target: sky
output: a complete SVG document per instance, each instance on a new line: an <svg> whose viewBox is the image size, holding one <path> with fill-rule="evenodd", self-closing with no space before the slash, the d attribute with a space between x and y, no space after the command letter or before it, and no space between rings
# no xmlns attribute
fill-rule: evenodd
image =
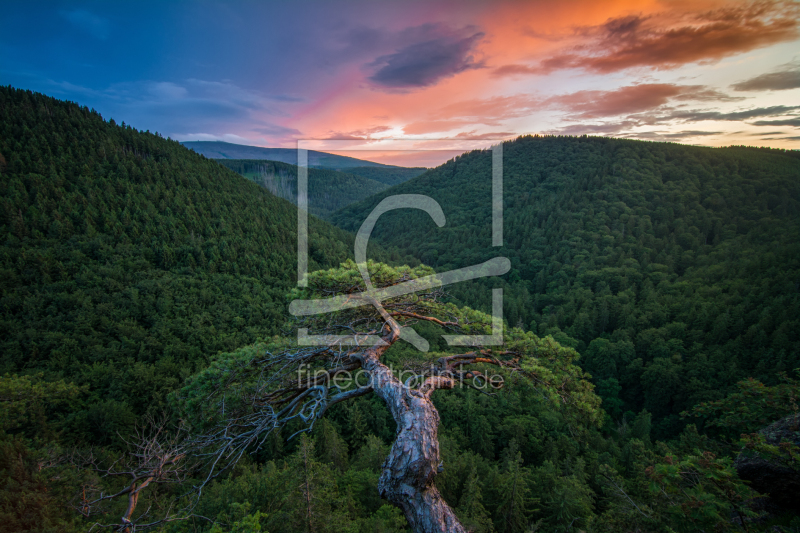
<svg viewBox="0 0 800 533"><path fill-rule="evenodd" d="M800 2L791 1L539 1L447 2L410 0L297 2L230 1L4 2L0 26L0 84L33 90L93 108L106 117L179 140L216 140L266 147L295 147L299 141L313 140L309 147L395 164L433 166L466 149L526 134L596 135L713 146L744 145L800 149Z"/></svg>

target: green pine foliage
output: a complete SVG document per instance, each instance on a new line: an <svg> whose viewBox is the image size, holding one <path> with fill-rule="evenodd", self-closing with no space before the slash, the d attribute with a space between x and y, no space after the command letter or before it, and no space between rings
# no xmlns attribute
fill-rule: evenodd
<svg viewBox="0 0 800 533"><path fill-rule="evenodd" d="M442 473L436 479L437 487L467 527L476 532L579 531L605 532L628 531L745 531L732 519L749 520L748 531L774 531L775 522L766 521L747 505L756 494L737 476L730 457L739 451L700 435L694 425L688 425L679 438L667 444L652 438L652 416L646 411L600 430L577 422L528 382L514 381L490 396L465 386L433 393L441 418ZM263 466L243 466L228 479L212 485L201 505L203 516L226 516L245 501L268 516L267 531L306 531L303 519L313 518L317 503L305 496L316 489L304 489L307 472L340 513L332 517L341 531L405 531L402 516L380 498L375 487L394 432L386 407L374 398L366 397L332 407L328 419L315 429L310 439L295 439ZM471 434L471 420L482 420L491 446L488 452ZM351 447L346 469L342 469L344 453L330 453L330 449L345 450L342 441L359 442ZM200 521L175 526L174 531L207 531ZM387 352L387 359L400 362L407 354L402 345ZM735 395L730 402L741 402Z"/></svg>

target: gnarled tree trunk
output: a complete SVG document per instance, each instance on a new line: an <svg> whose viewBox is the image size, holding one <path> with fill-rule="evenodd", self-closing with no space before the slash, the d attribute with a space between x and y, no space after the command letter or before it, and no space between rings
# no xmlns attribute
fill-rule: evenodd
<svg viewBox="0 0 800 533"><path fill-rule="evenodd" d="M438 472L440 463L438 436L439 414L427 394L406 386L393 376L391 370L380 362L376 355L370 354L363 361L363 368L370 375L373 391L386 402L397 424L397 437L384 464L378 487L381 495L402 509L412 529L417 533L467 533L453 511L444 500L434 484L434 479ZM437 388L452 388L452 383L448 384L437 383Z"/></svg>

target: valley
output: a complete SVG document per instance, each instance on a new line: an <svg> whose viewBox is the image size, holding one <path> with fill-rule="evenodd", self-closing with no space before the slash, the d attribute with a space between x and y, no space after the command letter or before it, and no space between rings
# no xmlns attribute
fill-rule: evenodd
<svg viewBox="0 0 800 533"><path fill-rule="evenodd" d="M317 348L297 345L297 329L392 337L393 325L372 308L305 319L288 313L292 300L355 295L367 289L354 260L354 232L377 204L391 194L423 194L442 207L446 223L439 228L422 212L404 209L379 218L368 249L370 276L380 288L502 256L512 261L509 273L383 303L430 344L429 352L419 352L398 333L381 356L383 366L432 378L417 390L396 381L408 401L430 402L437 414L435 488L452 516L474 532L575 531L704 531L737 529L736 520L757 532L798 524L791 500L770 501L768 514L754 504L767 490L740 477L734 462L745 448L792 472L798 448L755 433L769 424L796 418L800 357L800 160L794 151L740 147L716 148L583 136L522 136L504 143L504 246L491 247L491 151L470 151L434 169L391 167L316 153L310 173L309 287L297 287L296 168L287 153L178 142L107 119L85 106L10 87L0 87L0 176L2 235L0 265L0 531L85 531L100 523L124 528L130 484L108 471L133 465L158 482L137 486L134 521L164 532L407 532L410 523L395 501L381 497L386 459L403 428L396 424L396 406L352 384L302 388L298 363L327 375L377 364L369 346ZM503 288L506 348L448 347L443 333L488 334L493 288ZM470 385L465 374L423 375L454 357L475 362L468 380L499 371L508 385L490 392ZM214 443L240 438L249 423L261 429L235 453L220 455L231 468L215 474L203 436L216 435ZM134 452L143 435L150 439L148 462ZM183 452L167 459L165 434ZM123 495L90 505L88 495Z"/></svg>

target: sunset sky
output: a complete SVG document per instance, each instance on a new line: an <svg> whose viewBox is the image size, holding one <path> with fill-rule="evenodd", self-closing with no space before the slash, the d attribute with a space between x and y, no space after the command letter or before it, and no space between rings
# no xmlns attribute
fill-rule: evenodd
<svg viewBox="0 0 800 533"><path fill-rule="evenodd" d="M79 102L121 122L180 140L217 140L269 147L294 147L299 139L318 139L317 149L326 149L325 139L351 139L351 148L380 149L365 158L403 164L436 165L449 157L443 152L386 152L390 148L426 147L419 139L447 139L454 150L529 133L612 136L715 146L740 144L800 149L800 2L634 1L590 1L550 2L155 2L5 2L0 20L0 82ZM419 140L396 144L382 139Z"/></svg>

